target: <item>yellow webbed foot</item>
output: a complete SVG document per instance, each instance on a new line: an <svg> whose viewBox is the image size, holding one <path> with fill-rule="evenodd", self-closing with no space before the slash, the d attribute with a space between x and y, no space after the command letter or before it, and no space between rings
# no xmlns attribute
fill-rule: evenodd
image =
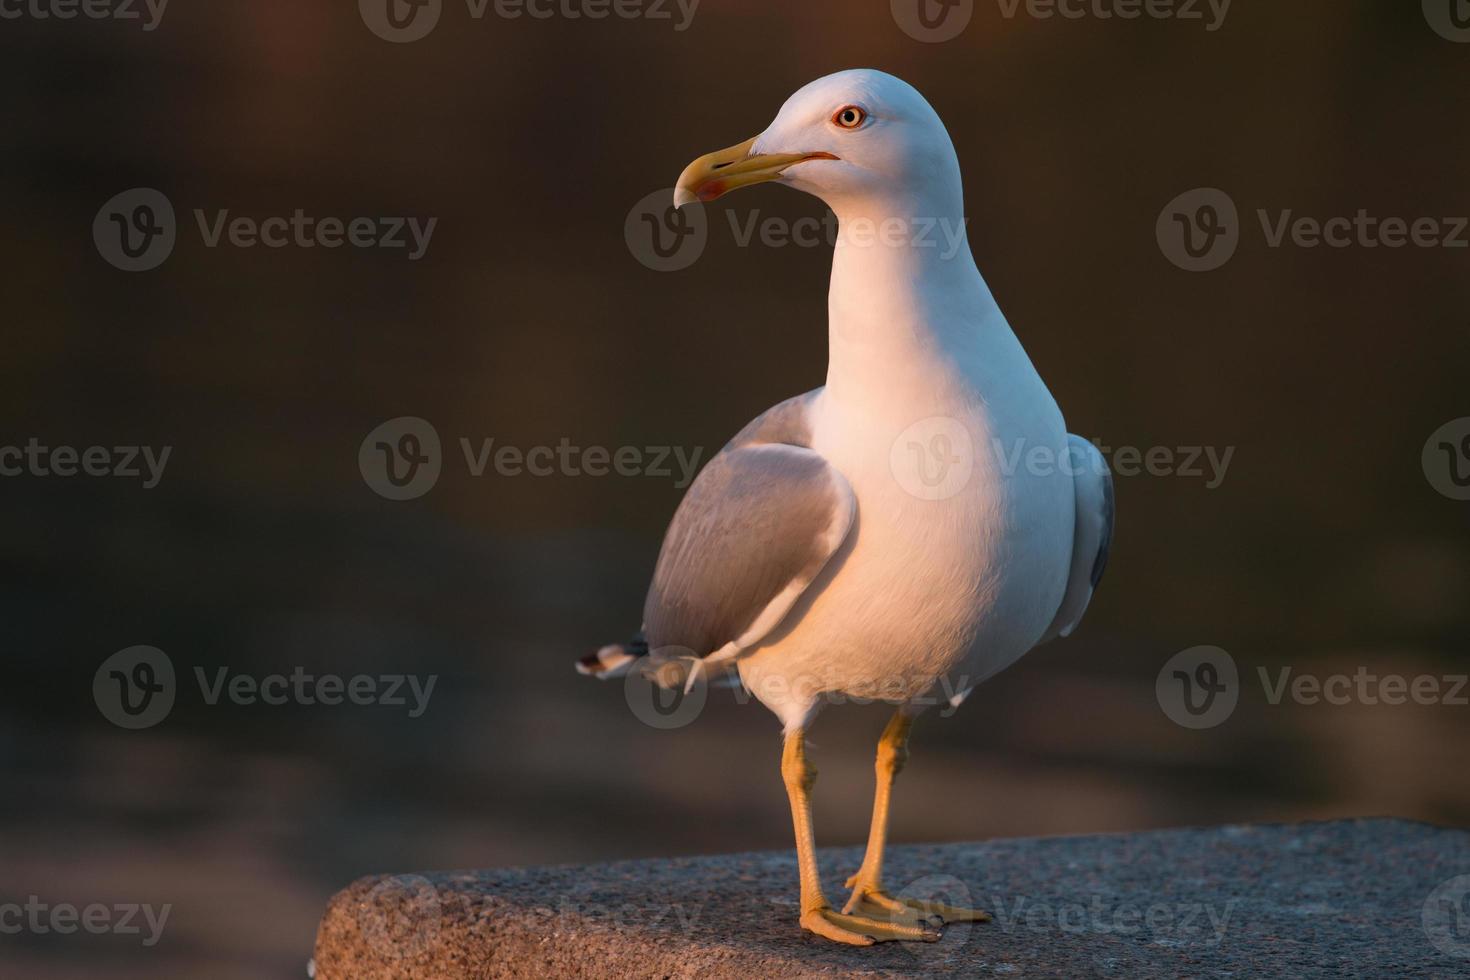
<svg viewBox="0 0 1470 980"><path fill-rule="evenodd" d="M857 912L866 916L883 917L908 925L923 924L934 926L958 922L991 922L991 915L984 911L953 906L942 903L904 897L896 898L886 893L881 887L862 883L855 876L846 883L853 891L844 909L846 913Z"/></svg>
<svg viewBox="0 0 1470 980"><path fill-rule="evenodd" d="M803 913L799 922L803 928L836 942L864 947L880 941L914 941L935 942L941 937L938 932L921 926L905 924L900 922L836 912L827 906Z"/></svg>

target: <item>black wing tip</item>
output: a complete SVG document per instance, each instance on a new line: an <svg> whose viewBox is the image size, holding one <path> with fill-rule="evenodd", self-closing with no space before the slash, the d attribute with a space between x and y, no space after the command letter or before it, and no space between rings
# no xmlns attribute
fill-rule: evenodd
<svg viewBox="0 0 1470 980"><path fill-rule="evenodd" d="M576 671L585 676L608 678L620 676L628 671L634 662L648 655L648 643L641 633L626 643L607 645L575 662Z"/></svg>

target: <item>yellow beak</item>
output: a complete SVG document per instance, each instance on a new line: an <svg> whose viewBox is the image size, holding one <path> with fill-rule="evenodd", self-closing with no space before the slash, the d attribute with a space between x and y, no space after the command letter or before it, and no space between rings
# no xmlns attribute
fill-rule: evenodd
<svg viewBox="0 0 1470 980"><path fill-rule="evenodd" d="M813 159L839 160L834 154L823 152L804 153L750 154L756 138L752 138L737 145L699 157L686 167L675 184L674 203L677 208L695 201L708 202L738 188L777 179L790 166Z"/></svg>

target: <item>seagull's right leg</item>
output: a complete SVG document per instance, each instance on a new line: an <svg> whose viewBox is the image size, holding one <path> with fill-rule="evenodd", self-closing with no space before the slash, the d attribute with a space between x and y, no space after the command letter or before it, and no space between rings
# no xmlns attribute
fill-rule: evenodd
<svg viewBox="0 0 1470 980"><path fill-rule="evenodd" d="M912 924L922 922L936 925L962 921L989 921L991 916L983 911L954 907L941 903L890 896L882 885L883 858L886 845L891 794L895 779L908 759L908 739L914 717L901 707L886 727L880 739L875 765L877 777L869 842L862 866L846 883L853 890L843 912L870 913L889 916L896 921Z"/></svg>
<svg viewBox="0 0 1470 980"><path fill-rule="evenodd" d="M793 819L800 876L800 924L804 928L833 941L862 946L885 940L936 941L940 934L929 929L860 916L837 913L829 905L822 891L816 857L809 794L816 778L816 770L806 758L804 732L797 730L786 737L782 762L782 774L788 793Z"/></svg>

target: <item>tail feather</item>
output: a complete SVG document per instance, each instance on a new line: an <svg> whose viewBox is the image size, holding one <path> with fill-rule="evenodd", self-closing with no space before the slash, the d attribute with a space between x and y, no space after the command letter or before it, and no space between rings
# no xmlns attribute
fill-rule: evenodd
<svg viewBox="0 0 1470 980"><path fill-rule="evenodd" d="M648 680L665 689L684 689L686 693L701 679L713 687L741 687L741 682L732 657L721 653L705 658L694 657L684 648L667 648L653 653L641 632L628 642L603 646L594 653L578 660L575 665L580 674L606 680L624 677L636 669Z"/></svg>
<svg viewBox="0 0 1470 980"><path fill-rule="evenodd" d="M648 644L640 633L627 643L606 645L592 654L582 658L576 662L576 668L579 673L605 680L621 677L627 674L634 666L648 654Z"/></svg>

